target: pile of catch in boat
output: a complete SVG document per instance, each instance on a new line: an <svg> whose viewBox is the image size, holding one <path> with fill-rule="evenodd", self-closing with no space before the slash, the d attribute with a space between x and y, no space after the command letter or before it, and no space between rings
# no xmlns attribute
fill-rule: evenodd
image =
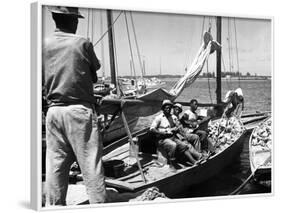
<svg viewBox="0 0 281 213"><path fill-rule="evenodd" d="M234 117L232 117L228 119L226 118L222 118L214 121L210 121L208 125L209 134L209 138L212 140L213 144L215 147L216 152L219 152L223 150L236 141L241 135L244 131L245 129L239 118Z"/></svg>
<svg viewBox="0 0 281 213"><path fill-rule="evenodd" d="M258 128L255 129L252 135L251 145L255 147L256 153L259 149L259 151L271 151L272 145L272 138L271 127L272 123L271 119L268 120L260 124L259 124ZM265 166L269 166L271 165L271 161L269 161L268 160L267 165L262 165Z"/></svg>
<svg viewBox="0 0 281 213"><path fill-rule="evenodd" d="M252 136L252 145L256 146L259 145L263 148L266 148L271 149L272 143L271 125L272 121L270 120L269 120L265 122L260 124L258 128L254 132Z"/></svg>

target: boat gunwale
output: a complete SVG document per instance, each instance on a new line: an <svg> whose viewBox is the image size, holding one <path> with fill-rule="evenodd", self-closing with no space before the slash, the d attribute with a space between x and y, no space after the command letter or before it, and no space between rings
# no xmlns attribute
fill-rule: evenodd
<svg viewBox="0 0 281 213"><path fill-rule="evenodd" d="M259 128L259 125L268 121L270 118L271 120L271 116L268 116L268 118L264 119L260 124L254 128L249 139L249 158L251 170L252 174L253 172L256 173L259 171L257 170L262 171L263 169L266 173L266 170L270 170L271 172L271 166L261 166L257 169L255 168L257 168L254 162L254 153L252 149L252 143L251 143L253 139L253 135L255 131Z"/></svg>

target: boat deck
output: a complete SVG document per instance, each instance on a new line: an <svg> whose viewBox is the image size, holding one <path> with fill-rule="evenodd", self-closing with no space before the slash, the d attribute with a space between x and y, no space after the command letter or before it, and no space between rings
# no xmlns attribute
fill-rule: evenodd
<svg viewBox="0 0 281 213"><path fill-rule="evenodd" d="M160 165L157 159L157 154L151 154L139 153L138 156L146 181L145 184L143 180L139 169L137 165L137 161L132 152L132 150L130 155L130 147L129 143L127 143L115 149L103 157L103 160L106 164L110 162L119 162L122 164L122 168L118 168L118 166L115 167L113 173L119 173L116 175L121 177L108 177L107 181L110 181L112 179L119 181L127 182L127 183L131 184L133 188L142 186L142 185L151 183L163 178L173 175L176 171L172 171L168 165ZM185 168L185 166L180 163L178 167ZM121 173L120 175L120 171L115 170L122 169Z"/></svg>

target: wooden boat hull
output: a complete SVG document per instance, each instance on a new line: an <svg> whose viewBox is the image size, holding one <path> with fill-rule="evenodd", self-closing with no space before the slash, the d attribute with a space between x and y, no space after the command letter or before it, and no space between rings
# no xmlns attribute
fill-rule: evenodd
<svg viewBox="0 0 281 213"><path fill-rule="evenodd" d="M231 163L242 151L245 134L242 134L238 139L224 150L218 153L211 157L206 161L199 165L185 168L179 170L175 173L167 177L165 177L156 181L145 183L140 183L139 185L127 184L119 183L118 181L107 179L106 181L107 185L115 188L120 191L126 191L137 192L153 186L157 187L162 192L169 197L171 197L178 194L184 190L187 190L189 186L195 185L205 181L219 173L223 169ZM127 137L119 141L104 149L104 155L108 154L111 150L128 141ZM139 132L139 135L141 135L145 134L143 129L143 131ZM137 133L134 136L138 135Z"/></svg>
<svg viewBox="0 0 281 213"><path fill-rule="evenodd" d="M272 172L271 165L260 165L263 164L265 161L270 160L271 162L271 150L261 150L263 151L257 150L257 147L252 145L253 135L256 130L260 127L258 125L253 131L250 137L249 142L249 158L251 170L254 175L254 179L258 182L265 181L270 181ZM270 118L269 116L269 118L263 121L263 123L267 122Z"/></svg>
<svg viewBox="0 0 281 213"><path fill-rule="evenodd" d="M103 136L103 145L105 146L109 144L113 141L115 141L125 136L126 136L126 131L124 127L123 121L122 120L119 116L105 132ZM135 118L128 119L128 124L131 131L134 129L137 124L139 119L138 117L133 117Z"/></svg>

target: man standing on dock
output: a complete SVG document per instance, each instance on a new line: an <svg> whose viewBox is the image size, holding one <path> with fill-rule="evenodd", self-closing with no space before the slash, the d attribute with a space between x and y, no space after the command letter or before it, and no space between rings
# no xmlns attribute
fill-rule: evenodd
<svg viewBox="0 0 281 213"><path fill-rule="evenodd" d="M94 52L92 43L88 40L79 36L75 35L78 24L78 18L85 18L79 13L78 8L70 7L61 7L58 6L49 8L56 25L56 31L43 43L43 81L48 104L48 109L46 119L46 141L47 145L46 158L46 206L53 205L66 205L66 196L68 185L68 178L71 165L76 158L80 166L90 203L102 203L106 201L106 195L103 168L101 159L102 155L102 144L99 133L98 125L98 121L95 109L95 99L93 95L93 85L97 80L97 76L96 71L100 68L100 64Z"/></svg>

